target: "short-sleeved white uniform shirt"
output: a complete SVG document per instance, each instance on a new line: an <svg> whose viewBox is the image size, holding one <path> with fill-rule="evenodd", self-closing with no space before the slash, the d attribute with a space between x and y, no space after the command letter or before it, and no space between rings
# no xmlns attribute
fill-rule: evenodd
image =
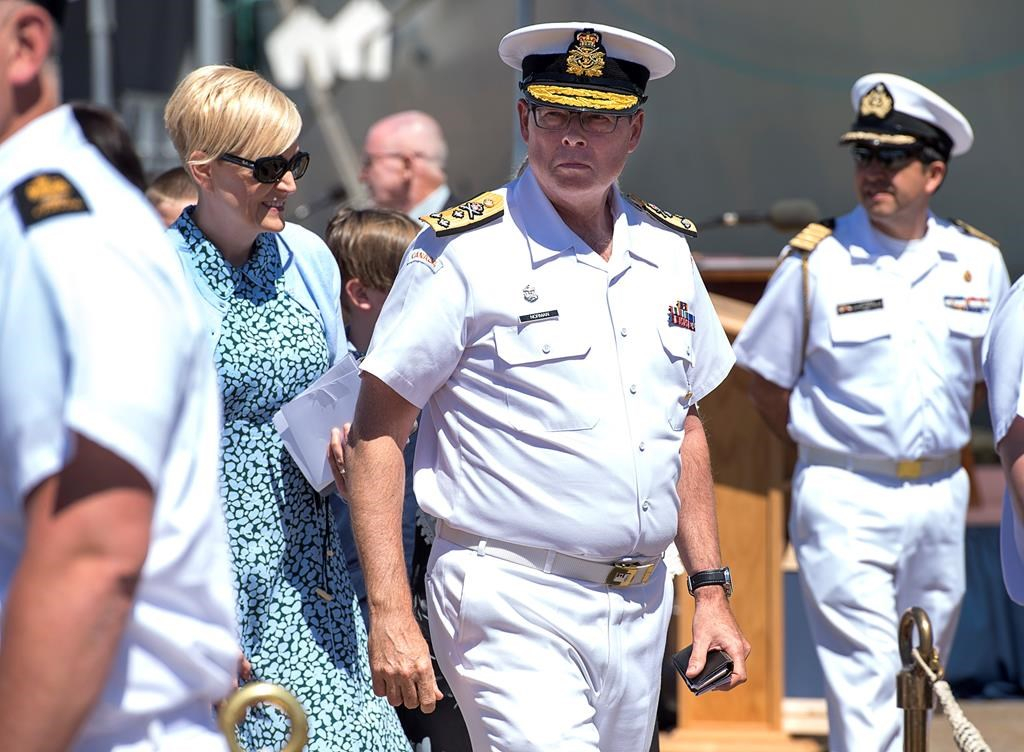
<svg viewBox="0 0 1024 752"><path fill-rule="evenodd" d="M363 367L423 411L417 445L414 482L418 501L426 511L456 527L484 536L601 560L630 555L659 556L676 535L679 504L677 493L683 423L687 410L720 383L734 363L732 352L682 235L662 225L613 191L614 233L610 261L604 261L563 223L528 168L520 178L495 193L506 203L503 217L479 227L441 238L425 229L412 244L377 324Z"/></svg>
<svg viewBox="0 0 1024 752"><path fill-rule="evenodd" d="M803 353L804 297L800 254L785 256L733 345L740 365L791 391L789 433L797 443L861 457L895 460L940 457L957 452L970 440L969 418L975 383L982 380L981 344L992 311L1010 285L999 249L930 214L923 239L900 242L875 230L861 206L836 220L833 234L820 242L809 258L810 328L806 349Z"/></svg>
<svg viewBox="0 0 1024 752"><path fill-rule="evenodd" d="M995 444L999 444L1006 436L1014 420L1019 417L1024 418L1024 313L1024 276L1013 285L1008 295L995 311L984 345L984 371L988 389L988 399ZM1012 492L1008 486L1004 495L1001 527L1001 555L1004 580L1008 593L1016 602L1024 604L1024 520L1017 513L1011 497Z"/></svg>
<svg viewBox="0 0 1024 752"><path fill-rule="evenodd" d="M101 698L82 731L78 749L90 749L90 735L109 735L147 715L159 717L184 706L200 707L230 692L238 655L226 528L218 493L219 405L209 346L177 262L155 214L142 197L84 139L68 107L62 107L35 120L0 146L0 399L0 609L23 550L25 528L24 499L39 482L60 471L74 452L74 434L85 436L128 460L156 491L150 546L133 608Z"/></svg>

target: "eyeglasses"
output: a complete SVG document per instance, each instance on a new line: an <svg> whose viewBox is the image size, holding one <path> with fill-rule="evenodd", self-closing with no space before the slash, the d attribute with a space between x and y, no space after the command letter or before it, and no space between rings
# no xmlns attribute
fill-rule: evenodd
<svg viewBox="0 0 1024 752"><path fill-rule="evenodd" d="M567 110L559 108L532 106L533 119L538 128L546 130L565 130L574 116L578 116L581 127L583 131L594 134L609 134L615 130L620 119L627 116L623 116L592 112L580 112Z"/></svg>
<svg viewBox="0 0 1024 752"><path fill-rule="evenodd" d="M851 152L855 164L859 167L866 167L876 160L884 169L895 172L901 170L911 162L921 157L921 149L916 147L909 148L901 147L889 147L875 148L861 145L852 147Z"/></svg>
<svg viewBox="0 0 1024 752"><path fill-rule="evenodd" d="M300 179L305 173L309 165L310 157L308 153L299 150L290 160L283 155L258 158L254 162L229 153L223 154L220 159L227 162L251 169L255 180L261 183L271 184L279 182L287 172L291 172L295 180Z"/></svg>

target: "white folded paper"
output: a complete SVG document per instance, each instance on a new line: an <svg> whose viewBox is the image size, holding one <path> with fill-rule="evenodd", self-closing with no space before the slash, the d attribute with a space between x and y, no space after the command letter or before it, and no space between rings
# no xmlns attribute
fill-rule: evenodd
<svg viewBox="0 0 1024 752"><path fill-rule="evenodd" d="M322 493L334 483L327 456L331 429L352 421L360 385L359 367L353 356L349 352L335 365L303 392L287 403L273 416L273 422L285 446L306 478L316 491Z"/></svg>

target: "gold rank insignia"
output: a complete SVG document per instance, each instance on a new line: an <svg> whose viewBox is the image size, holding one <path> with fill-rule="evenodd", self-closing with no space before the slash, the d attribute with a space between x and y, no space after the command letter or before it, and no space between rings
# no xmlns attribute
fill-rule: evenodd
<svg viewBox="0 0 1024 752"><path fill-rule="evenodd" d="M689 219L666 211L630 193L626 198L635 206L648 214L663 224L690 237L697 237L697 229L694 223Z"/></svg>
<svg viewBox="0 0 1024 752"><path fill-rule="evenodd" d="M833 233L832 223L831 219L820 223L812 223L803 228L796 236L789 241L788 245L792 248L799 251L810 252L814 250L822 241Z"/></svg>
<svg viewBox="0 0 1024 752"><path fill-rule="evenodd" d="M502 196L491 192L487 192L454 207L420 217L420 219L431 227L439 237L458 233L487 223L502 216L504 212L504 201Z"/></svg>
<svg viewBox="0 0 1024 752"><path fill-rule="evenodd" d="M601 45L601 34L590 28L578 31L575 36L575 44L570 47L566 54L566 72L572 75L594 77L602 75L605 63L605 54Z"/></svg>
<svg viewBox="0 0 1024 752"><path fill-rule="evenodd" d="M995 239L966 222L960 219L954 218L950 218L951 222L966 234L980 239L1000 249L1000 243Z"/></svg>
<svg viewBox="0 0 1024 752"><path fill-rule="evenodd" d="M884 119L892 112L894 105L893 99L887 88L883 83L879 82L862 96L859 105L859 112L861 116L874 116L880 119Z"/></svg>
<svg viewBox="0 0 1024 752"><path fill-rule="evenodd" d="M88 212L89 207L75 186L62 173L40 173L25 180L13 189L16 205L25 228L49 218L66 214Z"/></svg>

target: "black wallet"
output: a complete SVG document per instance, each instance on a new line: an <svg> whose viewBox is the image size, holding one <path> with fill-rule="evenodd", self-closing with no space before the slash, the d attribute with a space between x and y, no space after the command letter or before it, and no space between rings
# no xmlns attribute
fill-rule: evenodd
<svg viewBox="0 0 1024 752"><path fill-rule="evenodd" d="M704 668L696 677L690 678L685 673L688 666L693 646L689 645L672 656L672 663L689 689L696 697L729 682L733 667L733 661L724 651L715 649L708 651Z"/></svg>

